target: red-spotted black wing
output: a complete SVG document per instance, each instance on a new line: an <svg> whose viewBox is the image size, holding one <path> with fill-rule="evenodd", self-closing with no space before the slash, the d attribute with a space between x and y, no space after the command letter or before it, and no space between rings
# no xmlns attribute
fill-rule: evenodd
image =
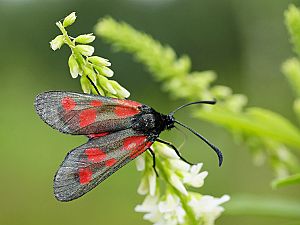
<svg viewBox="0 0 300 225"><path fill-rule="evenodd" d="M69 201L77 198L85 194L96 186L117 170L142 153L151 146L154 140L152 140L148 137L131 129L127 129L110 134L99 138L93 139L69 152L56 174L54 180L54 190L56 198L61 201Z"/></svg>
<svg viewBox="0 0 300 225"><path fill-rule="evenodd" d="M141 112L140 111L141 104L135 101L104 97L96 95L82 94L71 92L51 91L39 94L36 98L35 102L35 106L37 113L41 118L41 119L54 128L64 133L85 135L94 134L108 133L131 128L131 118Z"/></svg>

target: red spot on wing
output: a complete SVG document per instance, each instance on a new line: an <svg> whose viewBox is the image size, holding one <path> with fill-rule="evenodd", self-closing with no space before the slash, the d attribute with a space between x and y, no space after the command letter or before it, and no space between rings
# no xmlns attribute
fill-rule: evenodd
<svg viewBox="0 0 300 225"><path fill-rule="evenodd" d="M106 158L106 156L105 152L104 152L98 148L90 148L85 150L85 153L89 161L94 162L99 162Z"/></svg>
<svg viewBox="0 0 300 225"><path fill-rule="evenodd" d="M122 118L126 117L133 116L139 113L141 111L137 108L135 108L120 106L116 106L114 112L118 117Z"/></svg>
<svg viewBox="0 0 300 225"><path fill-rule="evenodd" d="M126 150L133 150L139 147L144 144L144 141L145 143L147 137L145 136L130 136L132 137L128 137L124 139L123 144L123 149Z"/></svg>
<svg viewBox="0 0 300 225"><path fill-rule="evenodd" d="M130 158L133 159L140 155L141 154L149 148L153 143L154 142L147 142L144 146L140 146L140 148L135 150L136 151L132 151L130 155Z"/></svg>
<svg viewBox="0 0 300 225"><path fill-rule="evenodd" d="M90 105L94 107L99 107L103 104L102 101L98 100L94 100L90 102Z"/></svg>
<svg viewBox="0 0 300 225"><path fill-rule="evenodd" d="M118 104L129 107L137 107L142 106L142 104L134 101L123 99L117 99L115 100L119 103Z"/></svg>
<svg viewBox="0 0 300 225"><path fill-rule="evenodd" d="M80 168L79 171L79 180L80 184L85 184L89 183L92 179L92 172L90 168Z"/></svg>
<svg viewBox="0 0 300 225"><path fill-rule="evenodd" d="M110 133L108 132L102 132L104 133L94 134L92 134L86 135L90 138L96 138L108 135Z"/></svg>
<svg viewBox="0 0 300 225"><path fill-rule="evenodd" d="M79 123L80 127L85 127L93 123L94 121L95 123L96 117L96 110L94 109L85 109L87 110L83 110L80 114L79 117L80 121Z"/></svg>
<svg viewBox="0 0 300 225"><path fill-rule="evenodd" d="M107 160L105 163L106 166L110 167L114 165L117 161L115 158L110 158L112 159Z"/></svg>
<svg viewBox="0 0 300 225"><path fill-rule="evenodd" d="M63 108L67 111L73 110L75 108L76 104L76 102L71 98L67 96L65 97L61 100L61 104Z"/></svg>
<svg viewBox="0 0 300 225"><path fill-rule="evenodd" d="M147 142L145 146L146 149L150 147L152 147L150 146L154 143L152 142Z"/></svg>

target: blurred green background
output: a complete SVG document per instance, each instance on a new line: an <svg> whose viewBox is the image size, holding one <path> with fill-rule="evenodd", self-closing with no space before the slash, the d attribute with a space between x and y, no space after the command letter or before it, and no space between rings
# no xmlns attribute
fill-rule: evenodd
<svg viewBox="0 0 300 225"><path fill-rule="evenodd" d="M283 12L290 2L300 6L300 1L274 0L259 1L217 0L151 0L72 1L0 0L0 34L1 52L0 56L1 92L0 99L2 103L0 112L1 130L0 198L0 224L7 225L24 224L52 224L87 224L91 225L110 224L150 224L142 220L142 214L134 213L133 208L144 199L136 193L140 175L135 168L135 162L128 165L85 196L72 202L64 203L59 202L53 197L52 180L54 174L67 152L86 140L82 137L74 137L62 134L45 125L34 112L33 103L35 95L46 90L62 90L81 91L78 79L70 79L67 64L70 49L63 47L60 51L54 52L50 49L48 42L60 33L54 23L73 11L77 12L78 20L69 30L70 34L90 33L99 18L108 15L127 22L136 28L146 32L162 42L170 45L180 54L187 54L191 56L194 70L215 70L218 74L217 83L229 86L237 93L245 93L249 98L249 105L263 107L280 113L296 124L296 119L291 110L293 99L292 93L280 70L281 63L292 55L287 33L283 21ZM241 193L290 199L300 199L299 185L273 191L270 186L272 172L267 166L255 167L250 154L244 146L235 144L231 137L224 129L190 118L187 111L183 111L177 114L177 118L192 126L224 151L225 159L222 169L218 168L215 156L205 144L188 134L188 139L183 149L183 155L187 158L204 162L204 169L210 172L201 193L219 196L226 194L234 196ZM159 89L159 84L153 81L151 75L147 72L127 54L113 52L108 45L97 39L94 43L96 54L110 59L116 80L131 92L131 98L149 105L162 112L167 113L184 102L175 101ZM299 224L298 221L286 218L222 215L216 224L276 224ZM162 138L180 145L183 139L182 135L176 131L163 133Z"/></svg>

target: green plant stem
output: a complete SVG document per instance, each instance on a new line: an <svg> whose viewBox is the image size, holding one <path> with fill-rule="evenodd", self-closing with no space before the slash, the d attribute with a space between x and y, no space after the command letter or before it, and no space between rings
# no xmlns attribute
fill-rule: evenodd
<svg viewBox="0 0 300 225"><path fill-rule="evenodd" d="M179 197L183 208L187 214L188 221L187 224L197 224L197 221L193 211L192 210L188 205L188 200L186 196L185 196L180 192L170 183L168 178L169 176L166 172L162 163L161 160L157 160L156 165L158 169L159 173L159 174L167 183L173 192Z"/></svg>
<svg viewBox="0 0 300 225"><path fill-rule="evenodd" d="M72 42L66 30L60 22L56 22L58 23L56 24L62 33L64 37L65 42L70 48L76 59L79 63L78 64L81 70L84 72L83 68L86 63L82 56L81 55L76 49L75 47L75 43Z"/></svg>

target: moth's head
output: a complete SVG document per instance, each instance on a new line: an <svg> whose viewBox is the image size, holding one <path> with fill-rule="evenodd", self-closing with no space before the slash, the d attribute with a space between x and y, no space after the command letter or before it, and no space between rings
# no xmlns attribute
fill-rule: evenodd
<svg viewBox="0 0 300 225"><path fill-rule="evenodd" d="M175 125L174 127L175 119L173 115L169 114L167 115L166 115L165 119L166 125L166 129L169 130L175 127Z"/></svg>

